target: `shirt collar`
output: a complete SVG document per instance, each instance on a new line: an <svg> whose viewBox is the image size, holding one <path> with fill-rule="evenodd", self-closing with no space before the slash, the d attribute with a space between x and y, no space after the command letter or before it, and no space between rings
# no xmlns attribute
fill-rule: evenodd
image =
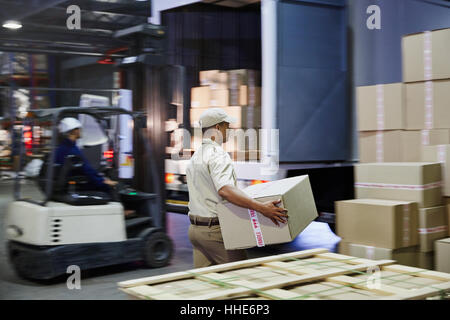
<svg viewBox="0 0 450 320"><path fill-rule="evenodd" d="M212 144L217 146L221 146L218 143L209 138L206 138L202 139L202 144Z"/></svg>
<svg viewBox="0 0 450 320"><path fill-rule="evenodd" d="M70 145L71 146L75 145L75 142L67 138L65 138L64 141L64 143Z"/></svg>

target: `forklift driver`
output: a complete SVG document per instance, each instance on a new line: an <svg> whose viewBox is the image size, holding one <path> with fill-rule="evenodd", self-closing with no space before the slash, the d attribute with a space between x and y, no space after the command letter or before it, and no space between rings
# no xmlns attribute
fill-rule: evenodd
<svg viewBox="0 0 450 320"><path fill-rule="evenodd" d="M55 163L62 165L68 155L74 155L79 157L83 160L82 172L88 179L90 184L93 185L96 190L103 191L107 193L111 193L111 187L117 186L117 182L103 177L94 169L91 166L80 150L76 145L76 140L81 138L81 130L82 124L77 118L66 117L59 122L59 131L64 137L63 141L61 142L56 151L55 159Z"/></svg>

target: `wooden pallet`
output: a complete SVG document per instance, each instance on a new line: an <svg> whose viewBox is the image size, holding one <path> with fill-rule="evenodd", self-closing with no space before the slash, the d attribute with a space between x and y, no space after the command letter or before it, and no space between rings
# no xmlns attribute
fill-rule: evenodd
<svg viewBox="0 0 450 320"><path fill-rule="evenodd" d="M259 299L287 299L291 300L310 299L328 299L339 300L362 299L366 300L381 299L424 299L430 297L442 296L450 294L450 274L399 265L391 260L370 260L332 253L325 249L308 250L242 261L139 279L122 282L118 284L120 290L135 298L142 299L162 300Z"/></svg>

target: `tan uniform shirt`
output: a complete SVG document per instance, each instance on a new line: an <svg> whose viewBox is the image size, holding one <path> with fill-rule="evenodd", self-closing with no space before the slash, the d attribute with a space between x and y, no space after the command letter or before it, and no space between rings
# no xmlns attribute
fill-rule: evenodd
<svg viewBox="0 0 450 320"><path fill-rule="evenodd" d="M228 153L218 144L210 139L203 139L202 145L193 155L187 167L186 172L187 182L189 194L189 215L205 217L217 217L216 204L223 200L217 192L225 185L232 185L236 186L236 175L232 161Z"/></svg>

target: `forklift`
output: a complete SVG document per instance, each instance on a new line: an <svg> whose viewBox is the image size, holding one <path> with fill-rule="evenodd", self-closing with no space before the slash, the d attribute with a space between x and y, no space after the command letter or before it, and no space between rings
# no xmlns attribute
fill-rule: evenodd
<svg viewBox="0 0 450 320"><path fill-rule="evenodd" d="M31 125L33 121L40 120L49 122L52 134L48 151L36 182L44 196L42 201L21 196L21 181L16 178L14 200L8 207L5 224L9 258L18 275L22 278L34 280L50 280L66 273L68 266L75 265L84 270L144 260L146 266L154 268L166 266L170 261L173 250L172 242L165 232L164 220L165 210L160 201L161 194L159 177L154 160L152 147L145 135L147 120L146 114L117 107L63 107L51 109L31 110L26 121ZM133 143L133 158L146 159L144 178L142 172L136 171L133 178L120 181L111 194L92 189L85 176L80 175L81 159L73 155L66 156L63 164L55 163L55 154L58 141L58 124L64 117L78 117L85 114L93 118L109 139L108 143L113 146L113 162L110 167L98 170L111 179L118 179L119 146L113 144L120 139L116 132L111 140L111 126L114 130L114 117L129 117L135 143ZM137 176L152 183L156 192L152 193L135 190ZM136 213L130 218L125 218L124 210L132 210Z"/></svg>

